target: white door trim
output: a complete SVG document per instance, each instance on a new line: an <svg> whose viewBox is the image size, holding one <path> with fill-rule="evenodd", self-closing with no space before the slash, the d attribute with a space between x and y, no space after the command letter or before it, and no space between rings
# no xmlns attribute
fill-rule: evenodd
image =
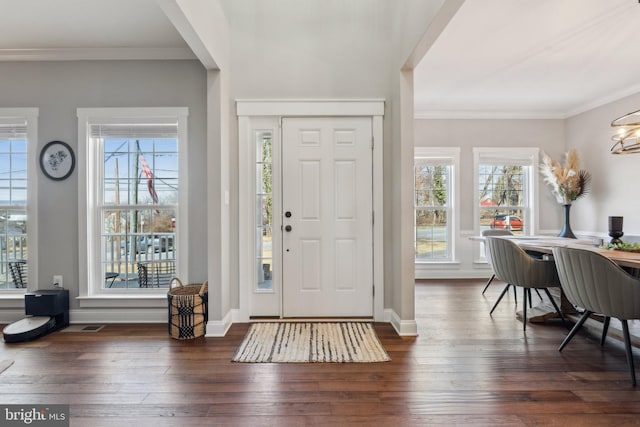
<svg viewBox="0 0 640 427"><path fill-rule="evenodd" d="M252 290L253 270L252 265L253 261L254 229L253 216L254 196L252 190L253 174L247 172L254 170L251 146L248 142L251 132L251 119L270 118L278 123L281 117L372 117L373 151L373 218L375 218L373 229L373 274L375 290L373 315L375 321L384 321L384 258L383 226L384 222L383 211L383 130L384 100L237 100L236 105L239 127L239 252L239 308L234 320L240 322L250 322L250 297Z"/></svg>

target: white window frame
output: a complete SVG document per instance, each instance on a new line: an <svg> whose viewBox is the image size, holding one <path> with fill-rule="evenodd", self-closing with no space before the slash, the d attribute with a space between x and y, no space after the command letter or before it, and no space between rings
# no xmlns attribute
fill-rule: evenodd
<svg viewBox="0 0 640 427"><path fill-rule="evenodd" d="M448 202L447 206L439 207L447 212L447 238L449 243L448 252L446 259L428 260L421 260L415 259L415 265L427 265L457 263L456 258L457 251L456 251L460 225L459 216L459 202L460 198L459 181L460 147L414 147L414 165L416 160L422 158L431 160L450 167L447 185L447 196ZM415 228L415 189L414 187L414 230ZM414 233L414 248L415 246L415 231Z"/></svg>
<svg viewBox="0 0 640 427"><path fill-rule="evenodd" d="M538 170L539 148L535 147L524 147L520 148L506 147L475 147L473 151L474 165L474 184L473 191L474 235L480 235L480 203L478 190L479 186L479 163L493 162L503 164L527 166L525 177L527 185L523 208L527 214L523 216L523 232L528 235L538 234L539 221L538 192ZM487 264L483 249L479 243L474 248L474 263Z"/></svg>
<svg viewBox="0 0 640 427"><path fill-rule="evenodd" d="M35 248L29 252L27 261L28 269L28 288L12 289L0 291L0 298L5 303L0 303L0 307L12 307L24 304L24 292L37 290L39 281L37 253L38 243L38 186L37 182L38 178L38 124L39 108L0 108L0 122L7 124L15 123L17 124L26 123L27 145L27 215L28 219L27 232L27 248Z"/></svg>
<svg viewBox="0 0 640 427"><path fill-rule="evenodd" d="M79 299L81 307L166 307L166 289L103 289L104 279L100 262L101 222L99 217L98 196L102 190L102 180L100 147L90 144L90 129L92 124L126 123L135 123L139 121L174 119L178 121L179 194L176 221L176 242L178 256L176 260L176 275L185 283L189 282L187 265L188 253L188 193L189 189L188 176L188 150L187 127L188 108L184 107L153 108L81 108L77 109L78 123L78 177L79 231Z"/></svg>

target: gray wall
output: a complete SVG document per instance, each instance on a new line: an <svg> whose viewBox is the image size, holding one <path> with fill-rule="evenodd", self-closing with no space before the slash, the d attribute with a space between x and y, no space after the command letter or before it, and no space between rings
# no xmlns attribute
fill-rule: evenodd
<svg viewBox="0 0 640 427"><path fill-rule="evenodd" d="M564 132L564 120L479 119L469 120L417 119L415 123L415 146L454 147L461 147L460 172L461 203L460 210L461 230L473 231L473 147L536 147L546 152L554 159L560 159L565 150ZM548 187L539 179L540 220L539 227L541 231L561 229L562 213Z"/></svg>
<svg viewBox="0 0 640 427"><path fill-rule="evenodd" d="M206 73L198 61L62 61L58 62L0 62L0 108L39 107L38 133L38 152L49 140L64 140L77 152L77 122L76 109L80 107L172 107L183 106L189 108L189 179L191 183L189 197L189 220L190 226L188 267L190 272L190 280L196 282L205 280L207 275L206 240L206 198ZM70 289L72 309L78 307L73 297L78 296L78 186L77 171L69 179L60 182L50 180L38 171L39 246L38 253L39 288L48 288L54 274L63 274L65 287Z"/></svg>
<svg viewBox="0 0 640 427"><path fill-rule="evenodd" d="M413 320L413 305L414 282L411 270L403 272L396 255L402 251L393 226L400 223L399 211L393 207L395 190L399 184L400 158L392 156L400 144L399 114L392 118L394 109L399 109L399 75L404 62L417 44L426 27L440 8L442 1L407 0L401 3L393 2L350 1L349 7L360 8L364 13L361 18L345 22L351 15L345 14L337 18L329 12L340 2L328 2L313 9L307 3L290 0L287 9L292 15L282 14L282 23L265 20L260 9L269 5L259 0L225 3L228 8L249 8L253 13L246 19L230 23L231 41L232 99L382 99L386 101L384 124L385 151L384 170L385 255L385 308L391 308L403 318ZM237 200L232 200L231 212L232 230L237 230ZM238 307L237 277L232 277L233 306ZM238 194L237 176L231 175L231 195ZM237 236L231 236L231 253L237 250ZM231 144L231 159L238 159L237 147ZM237 266L232 266L231 272L237 271ZM231 17L240 15L231 12Z"/></svg>
<svg viewBox="0 0 640 427"><path fill-rule="evenodd" d="M450 147L460 147L460 235L456 237L457 243L457 258L459 265L455 267L449 266L444 267L430 266L425 276L434 277L484 277L486 266L474 264L473 245L479 244L468 239L473 233L473 198L474 184L473 147L536 147L546 152L555 159L559 160L565 151L565 120L483 119L416 119L415 124L415 146ZM539 176L539 230L543 233L557 233L562 225L562 211L552 194L550 189Z"/></svg>
<svg viewBox="0 0 640 427"><path fill-rule="evenodd" d="M624 216L624 240L638 240L640 235L640 200L638 188L640 161L640 154L622 155L612 155L609 150L613 144L611 137L616 133L610 125L615 118L640 109L640 93L639 93L599 107L567 119L566 124L566 139L568 148L576 148L582 160L582 166L592 174L591 193L579 200L572 209L572 228L576 230L599 233L606 236L608 231L608 215Z"/></svg>

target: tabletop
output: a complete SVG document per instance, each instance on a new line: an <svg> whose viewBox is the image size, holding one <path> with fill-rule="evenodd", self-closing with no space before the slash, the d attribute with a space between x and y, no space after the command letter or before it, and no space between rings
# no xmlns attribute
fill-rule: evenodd
<svg viewBox="0 0 640 427"><path fill-rule="evenodd" d="M549 236L496 236L496 237L509 239L515 242L523 249L536 251L544 253L552 253L553 247L570 247L588 250L599 253L604 256L610 259L619 265L632 268L640 268L640 253L606 249L594 246L592 240L584 239L577 239ZM472 236L472 240L484 241L486 238L482 236Z"/></svg>

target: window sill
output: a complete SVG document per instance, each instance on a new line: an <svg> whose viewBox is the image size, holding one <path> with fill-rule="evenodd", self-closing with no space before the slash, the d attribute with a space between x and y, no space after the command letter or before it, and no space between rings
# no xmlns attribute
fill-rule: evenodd
<svg viewBox="0 0 640 427"><path fill-rule="evenodd" d="M76 297L81 308L150 308L167 307L167 292L161 294L157 293L146 295L134 294L118 294L100 295L82 296Z"/></svg>
<svg viewBox="0 0 640 427"><path fill-rule="evenodd" d="M461 265L460 261L455 260L451 261L441 261L419 262L415 262L416 269L420 269L443 268L443 267L448 268L455 268Z"/></svg>

